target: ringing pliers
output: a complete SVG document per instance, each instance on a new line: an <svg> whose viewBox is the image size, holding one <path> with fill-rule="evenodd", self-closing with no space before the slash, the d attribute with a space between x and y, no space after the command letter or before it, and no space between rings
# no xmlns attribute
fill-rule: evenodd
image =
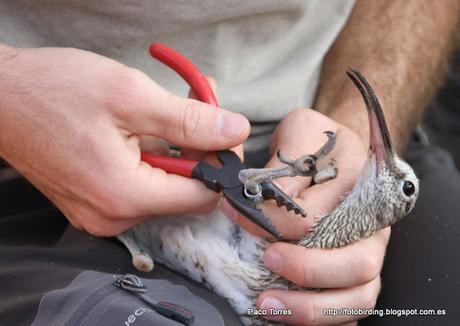
<svg viewBox="0 0 460 326"><path fill-rule="evenodd" d="M229 203L239 212L277 238L281 239L282 235L271 222L256 205L264 200L274 199L278 206L285 206L288 211L292 210L296 213L306 217L305 211L271 181L265 181L260 183L256 191L248 189L238 178L240 171L247 168L236 154L229 150L221 150L216 152L217 157L222 164L222 168L217 168L203 161L196 161L173 157L156 155L144 152L141 153L141 159L145 162L166 172L200 180L212 191L223 193ZM151 55L177 72L190 86L198 100L218 107L215 95L206 79L192 62L174 50L160 43L153 43L149 49Z"/></svg>

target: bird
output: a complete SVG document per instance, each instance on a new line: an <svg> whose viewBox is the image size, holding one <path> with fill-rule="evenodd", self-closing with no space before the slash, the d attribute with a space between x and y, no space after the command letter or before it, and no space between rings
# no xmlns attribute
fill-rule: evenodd
<svg viewBox="0 0 460 326"><path fill-rule="evenodd" d="M118 239L125 245L132 255L134 266L141 271L150 271L154 265L152 257L158 262L203 284L227 300L245 325L270 325L270 322L249 314L249 309L254 307L259 294L263 291L271 288L305 290L270 271L264 266L263 259L264 251L273 241L251 234L229 219L218 208L212 212L204 215L155 217L136 226L119 235ZM370 138L368 156L360 176L352 189L333 210L323 216L315 217L315 222L310 232L295 243L306 248L323 248L327 250L343 247L370 236L375 232L399 221L412 210L418 197L419 181L412 167L398 156L392 144L390 136L378 98L369 83L359 71L348 68L347 75L356 86L364 99L369 121Z"/></svg>

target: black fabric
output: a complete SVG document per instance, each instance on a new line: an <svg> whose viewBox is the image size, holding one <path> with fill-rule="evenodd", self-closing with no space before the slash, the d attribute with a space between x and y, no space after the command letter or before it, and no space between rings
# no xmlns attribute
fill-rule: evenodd
<svg viewBox="0 0 460 326"><path fill-rule="evenodd" d="M436 147L418 144L412 144L407 157L421 179L421 190L419 199L413 212L393 228L383 272L382 291L376 308L385 309L446 309L447 315L443 317L371 317L359 323L363 325L460 325L460 313L456 312L460 304L459 296L460 290L460 271L458 242L460 238L460 228L458 216L460 209L460 177L448 153ZM133 269L129 253L116 240L95 238L69 227L63 216L42 196L24 180L18 179L0 184L0 325L29 325L36 314L40 300L45 293L67 286L83 270L95 270L111 273L138 273ZM141 275L145 278L166 279L175 284L183 284L195 294L212 303L221 313L227 325L240 325L239 320L225 301L197 284L161 266L156 266L153 272ZM255 161L265 158L266 153L256 153Z"/></svg>
<svg viewBox="0 0 460 326"><path fill-rule="evenodd" d="M424 119L424 128L427 132L431 141L435 144L448 150L453 155L457 168L460 168L460 78L460 49L458 49L452 57L443 86L438 92L436 96L427 110Z"/></svg>

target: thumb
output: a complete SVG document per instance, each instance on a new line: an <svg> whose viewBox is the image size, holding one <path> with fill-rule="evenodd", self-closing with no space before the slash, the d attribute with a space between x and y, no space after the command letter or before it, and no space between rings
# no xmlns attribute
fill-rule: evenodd
<svg viewBox="0 0 460 326"><path fill-rule="evenodd" d="M207 156L209 156L209 152L207 152L196 150L190 149L183 147L185 148L181 148L181 153L184 157L184 158L196 160L202 160ZM214 94L217 100L218 96L216 91L217 87L217 84L215 80L211 77L209 76L204 76L206 79ZM191 99L199 100L196 95L192 88L190 88L188 94L188 98Z"/></svg>
<svg viewBox="0 0 460 326"><path fill-rule="evenodd" d="M242 143L248 137L250 128L248 120L240 114L223 109L192 99L184 98L171 94L150 80L149 86L142 88L147 91L138 94L136 101L127 101L137 107L125 109L124 116L127 127L133 133L157 136L177 145L192 149L209 151L214 150L227 149Z"/></svg>
<svg viewBox="0 0 460 326"><path fill-rule="evenodd" d="M190 150L186 148L181 149L181 153L187 158L198 160L202 160L206 156L206 152ZM209 84L217 99L218 98L217 89L217 82L213 78L209 76L205 76L205 77ZM243 159L244 152L242 143L232 148L231 149L239 156L242 161ZM188 94L188 98L197 99L197 97L193 90L194 89L190 89ZM207 156L207 162L214 158L214 162L218 160L213 156L209 158L209 152Z"/></svg>

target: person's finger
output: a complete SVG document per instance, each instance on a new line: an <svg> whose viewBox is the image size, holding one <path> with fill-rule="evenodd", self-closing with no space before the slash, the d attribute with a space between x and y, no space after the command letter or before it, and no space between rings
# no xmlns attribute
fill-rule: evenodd
<svg viewBox="0 0 460 326"><path fill-rule="evenodd" d="M83 230L95 236L103 237L110 236L115 236L151 217L151 216L123 218L109 218L101 212L97 210L91 209L88 207L82 207L79 202L73 201L72 200L64 205L60 205L62 202L57 203L60 209L75 229Z"/></svg>
<svg viewBox="0 0 460 326"><path fill-rule="evenodd" d="M140 141L139 146L142 151L153 153L160 155L169 155L170 151L167 143L164 141L156 137L152 136L148 136L144 135L145 136L140 136Z"/></svg>
<svg viewBox="0 0 460 326"><path fill-rule="evenodd" d="M84 230L94 236L101 237L106 237L115 236L148 219L149 217L136 218L118 219L110 219L98 217L92 220L86 224L81 222L74 218L68 218L72 225L76 228L80 230ZM81 217L78 218L81 219Z"/></svg>
<svg viewBox="0 0 460 326"><path fill-rule="evenodd" d="M155 169L151 167L146 163L141 162L136 174L132 179L127 181L126 188L131 190L127 196L126 201L126 205L131 207L137 211L137 215L148 215L155 211L155 215L171 214L200 213L208 211L217 205L220 196L216 193L210 190L200 181L172 174L168 174L160 169ZM129 213L129 207L125 208Z"/></svg>
<svg viewBox="0 0 460 326"><path fill-rule="evenodd" d="M285 164L279 161L276 155L276 151L280 150L284 156L294 159L306 154L314 154L328 139L323 132L328 131L337 132L338 125L328 118L313 110L309 109L300 109L290 113L277 128L274 134L270 149L272 156L271 160L267 163L267 167L285 166ZM311 177L296 176L277 179L276 181L290 197L297 197L301 191L310 185ZM313 128L305 127L312 121L316 121L317 125Z"/></svg>
<svg viewBox="0 0 460 326"><path fill-rule="evenodd" d="M182 148L181 153L184 158L195 160L207 160L207 161L211 160L212 155L211 155L207 152L186 148ZM218 98L218 95L216 91L217 89L217 84L215 80L211 77L209 76L205 76L205 77L209 84L216 98ZM199 100L191 87L188 94L188 98L192 99Z"/></svg>
<svg viewBox="0 0 460 326"><path fill-rule="evenodd" d="M195 100L176 96L166 91L143 74L133 74L124 82L125 86L122 100L117 96L118 102L112 105L116 106L115 114L123 128L137 134L143 134L157 136L177 145L183 147L201 150L209 150L226 149L241 144L249 134L249 121L242 115Z"/></svg>
<svg viewBox="0 0 460 326"><path fill-rule="evenodd" d="M390 227L377 232L372 236L346 247L329 250L312 248L307 249L298 245L280 242L276 242L269 247L265 253L264 258L265 265L272 271L288 279L294 283L307 288L331 288L350 287L369 282L380 274L389 237L390 231Z"/></svg>
<svg viewBox="0 0 460 326"><path fill-rule="evenodd" d="M347 322L367 317L366 311L375 307L377 297L380 290L380 277L377 277L369 283L350 288L304 292L275 290L269 290L262 293L257 300L258 307L267 311L265 318L279 322L298 325L334 325ZM274 311L278 312L277 316L269 313ZM351 311L358 314L350 314ZM347 311L340 309L348 309Z"/></svg>
<svg viewBox="0 0 460 326"><path fill-rule="evenodd" d="M181 151L184 157L188 159L199 160L203 160L214 163L218 165L219 164L217 159L213 153L211 153L183 148ZM214 93L216 98L218 98L217 89L217 82L213 78L209 76L205 76L210 86ZM241 144L231 148L231 150L235 152L240 158L242 161L244 156L243 151L243 145ZM192 89L190 89L188 97L193 99L197 99L196 95Z"/></svg>
<svg viewBox="0 0 460 326"><path fill-rule="evenodd" d="M116 219L133 218L156 215L194 213L209 211L217 205L220 196L207 188L204 184L198 180L167 173L160 169L152 167L148 163L141 161L138 137L134 136L127 137L113 136L107 133L112 140L107 146L103 154L100 158L100 166L87 172L85 176L86 188L91 190L95 193L91 198L92 206L102 208L101 216ZM101 175L109 176L104 180Z"/></svg>

